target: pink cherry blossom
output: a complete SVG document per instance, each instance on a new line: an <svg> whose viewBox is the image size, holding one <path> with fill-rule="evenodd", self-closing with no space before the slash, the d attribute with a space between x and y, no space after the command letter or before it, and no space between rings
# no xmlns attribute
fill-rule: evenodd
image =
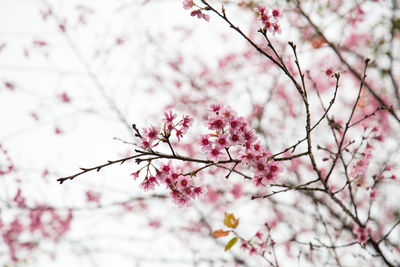
<svg viewBox="0 0 400 267"><path fill-rule="evenodd" d="M220 116L213 114L211 114L208 119L207 123L206 124L210 130L221 130L225 127L226 123Z"/></svg>
<svg viewBox="0 0 400 267"><path fill-rule="evenodd" d="M279 9L277 8L272 9L272 13L271 11L273 17L276 18L277 18L281 17L281 13Z"/></svg>
<svg viewBox="0 0 400 267"><path fill-rule="evenodd" d="M211 103L210 108L211 109L207 110L215 113L218 114L221 109L222 109L223 105L220 103L216 103L218 104L212 104Z"/></svg>
<svg viewBox="0 0 400 267"><path fill-rule="evenodd" d="M87 202L93 202L99 204L100 202L100 193L95 192L90 190L89 189L86 193L86 198Z"/></svg>
<svg viewBox="0 0 400 267"><path fill-rule="evenodd" d="M210 160L214 161L216 163L222 158L223 154L218 146L213 146L209 153L207 154L207 158Z"/></svg>
<svg viewBox="0 0 400 267"><path fill-rule="evenodd" d="M132 173L131 174L131 175L135 181L139 176L140 170L137 171Z"/></svg>
<svg viewBox="0 0 400 267"><path fill-rule="evenodd" d="M217 138L216 143L215 141L215 146L219 148L220 149L226 148L230 146L229 140L228 139L228 135L226 134L220 134Z"/></svg>
<svg viewBox="0 0 400 267"><path fill-rule="evenodd" d="M236 113L230 106L226 106L221 110L220 115L226 122L230 122L232 119L236 118Z"/></svg>
<svg viewBox="0 0 400 267"><path fill-rule="evenodd" d="M212 143L209 138L209 135L202 135L200 142L200 144L202 148L203 152L205 150L211 150L212 146Z"/></svg>
<svg viewBox="0 0 400 267"><path fill-rule="evenodd" d="M356 224L353 228L353 232L356 236L357 237L357 241L363 244L365 244L368 240L370 237L372 231L371 230L369 227L365 228L366 227L361 227L357 225Z"/></svg>
<svg viewBox="0 0 400 267"><path fill-rule="evenodd" d="M157 139L160 131L160 127L155 126L151 126L147 128L145 128L143 129L144 137L148 138L148 139L150 143Z"/></svg>
<svg viewBox="0 0 400 267"><path fill-rule="evenodd" d="M191 9L194 5L194 4L193 0L183 0L183 5L184 9Z"/></svg>
<svg viewBox="0 0 400 267"><path fill-rule="evenodd" d="M232 188L231 192L235 199L239 199L243 194L242 185L238 183L237 183L233 185L233 190Z"/></svg>
<svg viewBox="0 0 400 267"><path fill-rule="evenodd" d="M169 111L164 113L164 117L163 121L165 124L169 126L169 125L173 125L174 118L175 120L177 116L177 114L173 113L170 109Z"/></svg>
<svg viewBox="0 0 400 267"><path fill-rule="evenodd" d="M155 188L155 184L156 185L160 184L158 183L156 177L152 176L148 177L146 177L139 186L145 191L152 190L156 189Z"/></svg>
<svg viewBox="0 0 400 267"><path fill-rule="evenodd" d="M370 195L371 200L376 200L376 199L379 195L379 191L375 188L371 190Z"/></svg>

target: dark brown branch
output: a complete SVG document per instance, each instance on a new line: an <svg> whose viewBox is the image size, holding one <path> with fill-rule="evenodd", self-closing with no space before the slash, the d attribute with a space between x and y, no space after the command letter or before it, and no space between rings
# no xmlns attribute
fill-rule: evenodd
<svg viewBox="0 0 400 267"><path fill-rule="evenodd" d="M61 184L67 180L72 180L78 176L82 175L82 174L96 170L98 173L102 168L118 163L122 164L125 162L139 157L143 155L138 155L130 156L128 157L112 161L113 160L109 160L107 163L93 167L87 168L80 168L81 170L81 172L79 172L70 176L59 178L56 180Z"/></svg>
<svg viewBox="0 0 400 267"><path fill-rule="evenodd" d="M307 190L322 191L325 189L321 188L308 188L307 186L311 184L315 183L319 181L319 179L315 179L306 183L298 185L293 185L289 186L283 185L272 185L270 186L288 187L282 190L274 191L271 193L266 195L256 196L252 196L251 198L252 200L260 198L267 198L274 195L292 190Z"/></svg>
<svg viewBox="0 0 400 267"><path fill-rule="evenodd" d="M385 235L377 242L378 244L387 239L388 237L395 228L400 224L400 220L398 220Z"/></svg>

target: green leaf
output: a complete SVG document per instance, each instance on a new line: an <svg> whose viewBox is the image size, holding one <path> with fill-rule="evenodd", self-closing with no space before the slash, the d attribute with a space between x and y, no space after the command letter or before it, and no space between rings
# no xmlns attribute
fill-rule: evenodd
<svg viewBox="0 0 400 267"><path fill-rule="evenodd" d="M227 251L234 246L238 239L239 238L235 237L233 238L227 243L225 247L225 251Z"/></svg>

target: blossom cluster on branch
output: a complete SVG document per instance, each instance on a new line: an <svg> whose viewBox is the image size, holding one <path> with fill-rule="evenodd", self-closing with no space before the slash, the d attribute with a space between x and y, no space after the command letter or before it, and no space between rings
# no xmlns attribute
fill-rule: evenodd
<svg viewBox="0 0 400 267"><path fill-rule="evenodd" d="M265 147L257 137L254 129L252 129L244 117L239 116L229 105L217 104L211 104L208 119L205 125L213 132L200 136L199 146L206 154L207 160L191 158L183 158L176 153L171 142L170 137L176 137L178 143L187 132L194 119L186 115L177 121L177 114L171 111L164 112L163 127L153 126L143 128L141 132L134 126L139 142L139 146L146 151L136 151L150 157L136 159L137 163L147 162L143 167L131 174L136 180L142 171L145 172L145 177L139 186L144 190L154 190L160 183L165 185L170 191L170 195L174 202L181 206L189 205L191 200L204 193L204 188L195 184L196 173L208 167L220 164L235 164L230 168L230 172L240 168L245 165L252 171L252 179L255 186L265 186L277 181L278 175L283 169L282 162L275 162L272 158L272 153L268 152ZM163 157L182 161L202 163L206 165L197 170L193 168L185 173L181 167L177 167L170 161L157 167L152 163L156 159L162 159ZM153 150L161 143L167 143L172 154L168 155L162 155Z"/></svg>

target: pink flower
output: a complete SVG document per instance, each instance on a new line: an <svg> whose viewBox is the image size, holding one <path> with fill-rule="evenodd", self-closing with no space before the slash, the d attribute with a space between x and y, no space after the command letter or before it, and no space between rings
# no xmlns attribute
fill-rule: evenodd
<svg viewBox="0 0 400 267"><path fill-rule="evenodd" d="M229 122L235 118L236 118L236 112L232 110L233 109L229 106L225 106L220 113L220 117L221 115L222 117L225 121Z"/></svg>
<svg viewBox="0 0 400 267"><path fill-rule="evenodd" d="M135 181L139 176L140 170L139 170L135 172L130 174L134 179Z"/></svg>
<svg viewBox="0 0 400 267"><path fill-rule="evenodd" d="M194 4L193 0L183 0L183 8L187 10L192 8L194 5Z"/></svg>
<svg viewBox="0 0 400 267"><path fill-rule="evenodd" d="M175 203L180 207L186 207L190 206L190 198L186 196L182 196L176 200Z"/></svg>
<svg viewBox="0 0 400 267"><path fill-rule="evenodd" d="M272 23L271 25L273 34L278 33L278 34L281 33L280 25L279 24L275 22L276 23Z"/></svg>
<svg viewBox="0 0 400 267"><path fill-rule="evenodd" d="M152 142L153 141L150 141L144 138L142 138L140 142L140 146L144 149L151 149L153 147Z"/></svg>
<svg viewBox="0 0 400 267"><path fill-rule="evenodd" d="M255 131L256 130L252 129L247 128L247 130L246 128L243 134L245 141L248 141L252 143L253 142L256 140Z"/></svg>
<svg viewBox="0 0 400 267"><path fill-rule="evenodd" d="M145 191L152 190L154 190L156 184L159 185L159 183L157 181L156 177L152 176L148 177L146 177L139 186L141 188Z"/></svg>
<svg viewBox="0 0 400 267"><path fill-rule="evenodd" d="M13 200L16 204L17 202L18 207L24 207L25 205L25 197L22 197L21 194L21 190L22 189L18 188L17 192Z"/></svg>
<svg viewBox="0 0 400 267"><path fill-rule="evenodd" d="M267 184L263 183L263 177L257 176L255 177L253 177L252 182L253 180L253 184L257 187L261 186L265 186Z"/></svg>
<svg viewBox="0 0 400 267"><path fill-rule="evenodd" d="M158 220L152 220L149 222L149 226L153 228L160 228L161 226L161 222Z"/></svg>
<svg viewBox="0 0 400 267"><path fill-rule="evenodd" d="M220 134L217 139L215 143L216 146L221 149L225 148L230 146L227 136L227 134Z"/></svg>
<svg viewBox="0 0 400 267"><path fill-rule="evenodd" d="M255 156L253 152L251 151L253 150L247 150L245 154L242 156L242 160L243 162L248 164L249 166L252 163L255 158Z"/></svg>
<svg viewBox="0 0 400 267"><path fill-rule="evenodd" d="M268 31L272 31L272 33L280 33L280 27L278 23L278 20L280 16L281 18L281 13L279 9L275 8L270 11L265 8L264 6L260 6L257 10L258 12L259 20L263 25L264 29ZM269 12L271 12L271 16L270 18Z"/></svg>
<svg viewBox="0 0 400 267"><path fill-rule="evenodd" d="M194 10L191 12L191 16L198 16L196 17L201 18L202 13L201 10Z"/></svg>
<svg viewBox="0 0 400 267"><path fill-rule="evenodd" d="M231 132L229 139L229 140L231 143L231 145L234 145L243 143L244 140L242 135L237 132Z"/></svg>
<svg viewBox="0 0 400 267"><path fill-rule="evenodd" d="M212 143L209 139L209 135L204 135L201 137L200 144L201 146L203 151L206 150L210 150L212 147Z"/></svg>
<svg viewBox="0 0 400 267"><path fill-rule="evenodd" d="M261 145L261 143L259 140L257 143L253 144L253 150L256 155L260 155L264 156L265 150L266 152L266 150L265 146ZM270 156L271 153L267 154L269 155L265 155L266 156Z"/></svg>
<svg viewBox="0 0 400 267"><path fill-rule="evenodd" d="M187 177L181 176L178 182L177 187L181 189L184 189L188 187L190 183Z"/></svg>
<svg viewBox="0 0 400 267"><path fill-rule="evenodd" d="M144 137L148 138L150 143L157 139L158 135L160 131L160 127L152 126L151 126L147 128L143 128Z"/></svg>
<svg viewBox="0 0 400 267"><path fill-rule="evenodd" d="M63 133L63 129L62 131L59 127L55 127L54 132L56 135L59 135Z"/></svg>
<svg viewBox="0 0 400 267"><path fill-rule="evenodd" d="M170 194L170 196L173 200L175 204L176 204L180 207L189 206L190 204L190 197L186 195L182 195L179 191L173 190L172 190Z"/></svg>
<svg viewBox="0 0 400 267"><path fill-rule="evenodd" d="M329 77L331 77L333 74L333 69L332 68L328 68L325 70L325 74Z"/></svg>
<svg viewBox="0 0 400 267"><path fill-rule="evenodd" d="M192 186L190 185L185 186L187 187L181 188L179 189L183 190L181 192L189 197L192 198L193 193Z"/></svg>
<svg viewBox="0 0 400 267"><path fill-rule="evenodd" d="M250 249L249 248L248 243L244 241L241 241L241 245L240 248L244 250Z"/></svg>
<svg viewBox="0 0 400 267"><path fill-rule="evenodd" d="M176 129L176 136L178 140L179 143L181 140L180 138L183 137L184 132L183 131L182 129Z"/></svg>
<svg viewBox="0 0 400 267"><path fill-rule="evenodd" d="M171 172L171 177L172 181L174 181L178 180L179 176L181 175L182 171L181 169L177 168L176 170L172 171Z"/></svg>
<svg viewBox="0 0 400 267"><path fill-rule="evenodd" d="M243 118L241 117L237 118L233 118L229 123L230 127L230 131L235 131L241 127L243 126Z"/></svg>
<svg viewBox="0 0 400 267"><path fill-rule="evenodd" d="M220 196L218 192L216 192L213 188L209 187L207 188L207 192L205 196L205 200L210 203L214 203L218 201Z"/></svg>
<svg viewBox="0 0 400 267"><path fill-rule="evenodd" d="M224 121L220 116L213 114L211 114L208 119L208 122L206 124L210 130L221 130L225 127L226 123Z"/></svg>
<svg viewBox="0 0 400 267"><path fill-rule="evenodd" d="M149 179L149 182L159 185L159 184L156 177L155 176L151 176L147 179Z"/></svg>
<svg viewBox="0 0 400 267"><path fill-rule="evenodd" d="M210 20L210 16L206 14L203 14L201 9L197 9L199 10L194 10L191 12L191 16L196 16L201 19L202 18L206 20L208 22Z"/></svg>
<svg viewBox="0 0 400 267"><path fill-rule="evenodd" d="M371 200L376 200L377 196L378 198L379 192L376 188L375 188L370 192L370 196Z"/></svg>
<svg viewBox="0 0 400 267"><path fill-rule="evenodd" d="M243 192L241 184L237 183L239 184L234 184L233 189L232 188L231 192L235 199L236 199L240 198L243 194Z"/></svg>
<svg viewBox="0 0 400 267"><path fill-rule="evenodd" d="M200 196L204 194L204 190L203 188L199 186L200 187L194 187L193 190L193 196L192 196L195 200L195 198Z"/></svg>
<svg viewBox="0 0 400 267"><path fill-rule="evenodd" d="M191 125L192 125L193 121L193 119L187 115L185 117L184 115L182 122L182 127L185 134L186 132Z"/></svg>
<svg viewBox="0 0 400 267"><path fill-rule="evenodd" d="M267 173L263 179L263 184L266 185L269 183L271 183L275 181L276 181L278 173L275 173L270 171L270 172Z"/></svg>
<svg viewBox="0 0 400 267"><path fill-rule="evenodd" d="M87 202L93 202L99 204L100 202L100 193L99 193L92 191L90 191L90 190L86 192L86 196Z"/></svg>
<svg viewBox="0 0 400 267"><path fill-rule="evenodd" d="M163 121L167 126L172 125L173 125L173 121L177 116L177 114L173 113L172 112L170 109L169 111L164 113L164 117Z"/></svg>
<svg viewBox="0 0 400 267"><path fill-rule="evenodd" d="M390 171L392 169L392 165L389 163L387 163L385 167L385 171Z"/></svg>
<svg viewBox="0 0 400 267"><path fill-rule="evenodd" d="M169 172L171 172L173 168L172 167L172 162L170 161L169 160L168 164L165 164L161 165L160 172L161 170L161 174L159 175L167 175L171 173Z"/></svg>
<svg viewBox="0 0 400 267"><path fill-rule="evenodd" d="M223 155L221 152L219 147L214 146L209 152L207 156L208 159L214 161L214 163L216 163L220 160Z"/></svg>
<svg viewBox="0 0 400 267"><path fill-rule="evenodd" d="M274 18L278 18L281 17L281 13L279 9L275 8L276 9L272 9L272 15Z"/></svg>
<svg viewBox="0 0 400 267"><path fill-rule="evenodd" d="M222 109L223 105L219 103L217 104L212 104L210 105L210 109L209 111L213 112L217 114L218 114L221 109Z"/></svg>
<svg viewBox="0 0 400 267"><path fill-rule="evenodd" d="M263 239L263 235L262 232L258 231L257 231L255 235L259 240L262 240Z"/></svg>
<svg viewBox="0 0 400 267"><path fill-rule="evenodd" d="M269 171L272 173L277 174L283 171L283 169L282 162L271 161L267 164L269 164Z"/></svg>
<svg viewBox="0 0 400 267"><path fill-rule="evenodd" d="M71 102L71 99L66 92L65 92L61 94L60 97L62 102L67 103Z"/></svg>
<svg viewBox="0 0 400 267"><path fill-rule="evenodd" d="M353 228L353 232L356 236L357 237L357 241L363 244L364 244L369 240L371 233L371 229L367 227L368 228L357 226L359 225L355 225Z"/></svg>
<svg viewBox="0 0 400 267"><path fill-rule="evenodd" d="M266 7L264 6L259 6L256 11L260 12L258 13L260 14L264 14L266 11Z"/></svg>
<svg viewBox="0 0 400 267"><path fill-rule="evenodd" d="M253 247L252 247L249 252L250 255L253 255L258 254L257 250Z"/></svg>
<svg viewBox="0 0 400 267"><path fill-rule="evenodd" d="M365 174L368 168L369 163L371 158L372 158L372 151L373 147L369 145L368 144L364 151L364 155L353 167L350 173L350 174L353 178L357 178L364 177Z"/></svg>
<svg viewBox="0 0 400 267"><path fill-rule="evenodd" d="M9 82L5 81L4 84L5 87L10 90L15 90L15 85L11 82Z"/></svg>
<svg viewBox="0 0 400 267"><path fill-rule="evenodd" d="M255 173L257 173L253 179L253 184L257 187L262 185L265 186L277 180L278 176L279 173L283 170L281 162L275 162L273 161L266 163L265 158L261 158L254 162Z"/></svg>
<svg viewBox="0 0 400 267"><path fill-rule="evenodd" d="M202 16L204 20L206 20L208 23L210 19L210 16L207 14L203 14Z"/></svg>
<svg viewBox="0 0 400 267"><path fill-rule="evenodd" d="M256 170L256 174L259 175L263 175L264 173L267 169L267 164L265 160L265 159L262 158L260 159L255 162L254 167Z"/></svg>

